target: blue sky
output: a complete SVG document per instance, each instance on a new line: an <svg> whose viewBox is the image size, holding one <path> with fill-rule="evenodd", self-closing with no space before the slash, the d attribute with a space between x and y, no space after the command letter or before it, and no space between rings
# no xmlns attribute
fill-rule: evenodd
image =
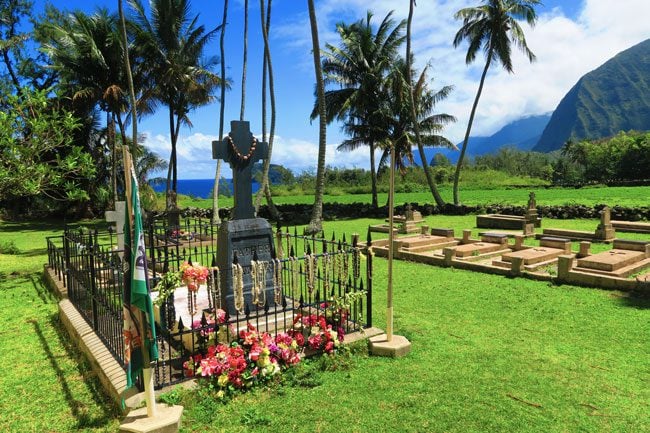
<svg viewBox="0 0 650 433"><path fill-rule="evenodd" d="M552 111L564 95L582 75L594 69L617 53L650 37L647 19L650 14L650 0L546 0L538 10L539 20L534 29L524 26L529 46L537 56L537 62L530 64L518 53L514 55L514 75L493 67L488 76L473 128L473 135L489 135L513 119ZM284 165L297 172L315 170L319 124L308 121L313 103L314 76L309 25L306 1L274 0L270 38L276 88L277 122L272 162ZM478 0L419 0L413 23L413 48L418 68L429 63L433 89L447 85L455 86L452 95L438 105L438 111L456 116L458 121L443 133L455 143L462 139L483 64L482 57L469 67L464 64L465 48L453 49L452 40L461 22L453 20L453 14L461 8L477 4ZM210 178L214 176L216 161L211 160L210 142L218 137L219 106L215 104L190 113L193 127L181 129L179 148L179 178ZM370 5L378 22L391 10L395 10L395 19L407 18L409 0L316 0L321 45L338 43L335 25L339 21L350 22L363 18ZM226 132L230 121L239 117L241 86L243 18L243 0L230 0L226 44L227 75L233 86L226 96ZM246 116L255 135L261 134L261 58L263 46L260 31L259 1L250 0L249 17L249 51ZM146 145L167 160L169 154L169 135L166 111L161 108L158 113L141 120L138 130L148 135ZM328 129L327 163L334 166L367 167L368 155L365 149L349 153L339 153L334 149L344 138L338 125L332 124ZM192 0L194 14L200 14L200 22L210 29L218 25L222 18L223 2L211 0ZM51 0L58 8L70 10L80 9L90 13L100 6L117 11L117 0ZM208 55L219 55L218 37L209 47ZM35 6L41 10L43 1L37 0ZM228 168L224 165L226 178L230 175Z"/></svg>

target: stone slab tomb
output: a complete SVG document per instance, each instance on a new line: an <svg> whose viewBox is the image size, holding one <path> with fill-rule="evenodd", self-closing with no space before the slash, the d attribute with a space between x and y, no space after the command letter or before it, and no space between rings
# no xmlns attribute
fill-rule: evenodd
<svg viewBox="0 0 650 433"><path fill-rule="evenodd" d="M576 270L606 274L611 274L614 276L626 277L650 265L650 242L643 241L623 240L615 240L611 250L581 258L577 260Z"/></svg>
<svg viewBox="0 0 650 433"><path fill-rule="evenodd" d="M536 206L535 193L530 191L526 214L523 216L499 214L494 214L476 215L476 226L479 228L485 228L509 230L526 230L528 224L532 224L535 229L541 227L541 219L538 215Z"/></svg>
<svg viewBox="0 0 650 433"><path fill-rule="evenodd" d="M446 247L456 245L459 243L454 238L453 229L441 229L435 228L431 229L431 232L428 231L428 226L421 226L422 234L415 236L404 237L394 240L394 249L397 251L409 252L413 253L430 252L436 250L440 250Z"/></svg>
<svg viewBox="0 0 650 433"><path fill-rule="evenodd" d="M571 253L571 241L567 239L557 238L541 238L539 247L522 248L502 255L501 262L511 264L515 258L521 258L526 269L531 270L554 262L558 256ZM496 261L492 263L496 266L502 265ZM515 246L521 246L520 240Z"/></svg>
<svg viewBox="0 0 650 433"><path fill-rule="evenodd" d="M499 233L486 233L482 235L480 241L473 241L469 239L469 234L472 231L466 230L463 233L463 244L459 245L455 248L455 256L458 258L467 258L477 256L482 256L502 251L508 249L508 239L507 235Z"/></svg>
<svg viewBox="0 0 650 433"><path fill-rule="evenodd" d="M553 236L567 238L573 240L603 242L608 243L613 241L615 237L615 230L611 222L610 216L611 214L609 207L605 207L600 211L601 217L600 222L595 231L593 232L578 230L556 229L549 228L543 230L543 236Z"/></svg>

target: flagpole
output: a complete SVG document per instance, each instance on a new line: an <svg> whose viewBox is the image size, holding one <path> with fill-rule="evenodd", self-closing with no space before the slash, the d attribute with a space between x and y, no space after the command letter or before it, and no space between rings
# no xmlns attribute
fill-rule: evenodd
<svg viewBox="0 0 650 433"><path fill-rule="evenodd" d="M145 324L147 321L146 314L142 311L138 309L138 332L141 338L143 362L143 375L145 399L147 410L147 415L149 418L156 416L156 404L154 391L153 376L151 373L151 363L149 351L145 344L146 338L146 329ZM134 211L131 199L132 193L131 171L132 165L132 161L130 153L127 148L123 145L123 154L124 162L126 199L129 218L128 222L130 233L133 233L133 225ZM130 236L132 243L127 247L133 248L134 236ZM135 252L131 250L131 257L134 257ZM131 272L135 271L132 268Z"/></svg>

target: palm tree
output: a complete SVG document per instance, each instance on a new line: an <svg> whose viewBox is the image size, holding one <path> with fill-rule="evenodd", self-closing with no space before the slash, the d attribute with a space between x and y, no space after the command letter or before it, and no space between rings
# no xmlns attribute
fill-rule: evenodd
<svg viewBox="0 0 650 433"><path fill-rule="evenodd" d="M266 198L268 207L272 217L275 221L279 220L279 212L273 203L268 179L274 140L276 117L276 110L274 80L269 41L269 37L271 17L271 8L272 0L268 0L267 6L266 17L264 11L264 0L260 0L261 25L264 42L263 76L262 85L262 127L263 141L265 141L266 127L266 78L268 72L268 86L270 99L271 113L271 121L270 126L267 157L264 160L262 171L262 184L260 189L257 194L255 208L257 214L261 201L262 193Z"/></svg>
<svg viewBox="0 0 650 433"><path fill-rule="evenodd" d="M417 120L416 106L414 102L415 98L414 92L411 81L409 79L408 84L410 88L410 98L409 105L411 108L411 113L418 150L423 169L429 188L436 203L439 207L443 207L445 203L438 190L434 179L429 167L427 159L424 151L424 147L420 133L419 123ZM409 12L407 20L406 35L406 76L411 77L412 64L411 47L411 34L412 22L415 4L415 0L409 0Z"/></svg>
<svg viewBox="0 0 650 433"><path fill-rule="evenodd" d="M44 50L52 59L52 68L58 72L62 87L71 93L73 102L89 108L98 105L100 109L107 113L108 135L112 156L112 171L113 197L117 199L117 180L116 169L118 160L114 135L109 132L114 130L114 122L118 123L122 143L126 142L124 113L127 109L127 84L123 64L123 51L117 16L109 13L106 9L99 9L93 15L89 16L79 11L73 13L65 25L51 25L52 40L44 45Z"/></svg>
<svg viewBox="0 0 650 433"><path fill-rule="evenodd" d="M403 20L396 24L392 18L392 11L385 17L375 31L372 25L373 14L368 10L366 17L350 25L339 23L336 28L341 38L341 45L337 47L327 44L322 67L325 74L325 84L339 87L328 91L324 95L327 113L327 121L338 120L346 120L345 130L349 133L353 130L365 130L366 141L353 137L339 146L339 150L353 150L365 144L369 147L372 185L372 206L377 207L377 194L375 160L376 140L372 130L380 133L381 122L377 115L381 101L378 93L389 70L397 58L397 50L404 40L402 33L405 24ZM318 97L310 118L314 119L318 114L318 106L319 102Z"/></svg>
<svg viewBox="0 0 650 433"><path fill-rule="evenodd" d="M219 194L219 185L221 174L221 159L217 160L215 176L213 187L213 193L212 224L219 224L221 221L219 214L219 206L218 202ZM227 22L228 0L225 0L222 18L220 41L221 73L221 77L225 77L225 49L224 45L225 39L225 33ZM226 81L221 79L220 92L220 104L219 127L219 142L222 142L223 138L224 121L225 101Z"/></svg>
<svg viewBox="0 0 650 433"><path fill-rule="evenodd" d="M220 26L206 32L204 26L197 26L198 16L190 17L190 5L188 0L151 0L150 5L151 20L149 19L140 0L130 0L130 4L134 10L137 24L135 39L147 76L150 81L151 97L168 107L171 148L166 190L168 210L176 210L177 175L177 143L181 124L191 126L189 115L190 111L214 100L213 92L225 77L220 77L211 71L218 61L218 58L202 59L207 43L219 32Z"/></svg>
<svg viewBox="0 0 650 433"><path fill-rule="evenodd" d="M463 24L454 37L453 46L457 47L466 39L469 43L466 56L466 64L471 64L476 58L478 52L482 49L486 56L486 62L481 77L477 93L472 107L468 124L455 172L453 190L454 205L459 205L458 187L460 172L463 162L476 110L482 91L487 72L491 64L495 63L500 64L509 73L514 72L511 57L511 44L515 44L528 58L531 63L536 57L527 45L524 33L517 20L524 19L532 27L536 23L537 17L534 6L541 2L537 0L483 0L483 5L461 9L455 15L455 19L463 19Z"/></svg>
<svg viewBox="0 0 650 433"><path fill-rule="evenodd" d="M326 137L326 130L327 118L323 74L321 67L320 52L320 48L317 22L314 4L314 0L308 0L308 4L312 42L313 59L315 70L319 123L319 144L316 185L314 203L310 222L307 228L306 232L310 234L315 234L322 231L322 214L324 187L325 169Z"/></svg>
<svg viewBox="0 0 650 433"><path fill-rule="evenodd" d="M413 85L413 78L407 79L411 62L407 63L400 58L386 81L387 85L384 110L386 117L384 129L386 133L382 142L384 150L380 162L380 167L385 166L390 155L390 148L394 145L396 154L396 168L404 174L407 164L413 164L413 155L412 150L414 146L430 146L451 148L455 146L452 142L440 134L445 125L456 121L455 117L448 114L443 114L434 113L435 106L450 95L453 86L445 86L436 92L429 88L427 76L427 67L423 70ZM412 114L415 113L416 122Z"/></svg>

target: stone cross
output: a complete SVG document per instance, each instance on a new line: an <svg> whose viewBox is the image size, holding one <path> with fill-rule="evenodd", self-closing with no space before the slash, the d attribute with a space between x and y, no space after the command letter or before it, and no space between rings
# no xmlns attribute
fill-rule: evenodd
<svg viewBox="0 0 650 433"><path fill-rule="evenodd" d="M528 207L529 210L536 209L536 202L535 193L531 191L529 194Z"/></svg>
<svg viewBox="0 0 650 433"><path fill-rule="evenodd" d="M255 162L268 157L268 144L264 142L257 142L255 149L251 152L254 139L248 121L231 121L231 133L222 141L212 141L213 159L222 159L229 164L233 172L234 198L234 211L233 220L255 218L252 201L252 167Z"/></svg>
<svg viewBox="0 0 650 433"><path fill-rule="evenodd" d="M119 252L120 259L124 258L123 257L124 245L124 235L125 213L125 209L126 203L123 201L116 201L115 204L115 210L111 211L105 211L105 218L107 222L111 223L115 223L116 229L117 241L117 245Z"/></svg>

